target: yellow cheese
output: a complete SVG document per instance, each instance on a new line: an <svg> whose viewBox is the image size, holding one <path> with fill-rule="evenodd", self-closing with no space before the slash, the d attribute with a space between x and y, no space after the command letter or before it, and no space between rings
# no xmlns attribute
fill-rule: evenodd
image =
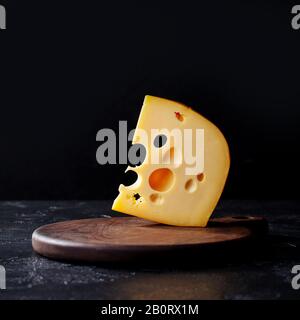
<svg viewBox="0 0 300 320"><path fill-rule="evenodd" d="M222 193L229 169L230 159L228 145L223 135L217 127L205 118L188 107L176 102L152 96L146 96L144 102L133 139L133 143L142 143L145 147L147 152L145 160L140 166L126 168L136 172L138 176L137 182L130 186L119 185L119 194L115 200L112 209L123 213L166 224L178 226L196 226L205 227ZM188 172L187 168L192 166L184 161L184 146L190 142L193 155L200 150L203 152L204 166L197 172ZM178 140L174 139L170 133L174 129L179 130L183 137L188 130L193 132L191 140L182 139L183 143L179 145ZM156 145L154 139L162 133L168 142L160 147ZM198 141L195 133L197 129L202 129L203 139ZM153 155L158 157L159 161L152 162ZM148 140L141 133L147 132ZM153 136L153 131L158 134Z"/></svg>

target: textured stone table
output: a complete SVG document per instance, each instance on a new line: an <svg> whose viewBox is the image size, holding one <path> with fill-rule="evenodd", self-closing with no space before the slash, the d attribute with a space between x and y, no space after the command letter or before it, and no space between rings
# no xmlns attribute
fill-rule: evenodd
<svg viewBox="0 0 300 320"><path fill-rule="evenodd" d="M87 202L73 201L12 201L0 202L0 264L6 268L7 276L7 290L0 290L0 299L271 299L300 298L300 290L293 290L291 286L291 269L296 264L300 264L300 201L240 201L228 200L220 203L214 216L234 215L261 215L268 219L270 227L269 235L258 251L250 252L241 257L227 259L216 257L210 261L206 261L201 264L194 265L192 261L183 265L162 265L154 260L153 265L127 266L113 265L115 266L71 264L48 260L35 254L31 246L31 235L34 229L41 225L64 220L116 215L110 209L111 201L91 201Z"/></svg>

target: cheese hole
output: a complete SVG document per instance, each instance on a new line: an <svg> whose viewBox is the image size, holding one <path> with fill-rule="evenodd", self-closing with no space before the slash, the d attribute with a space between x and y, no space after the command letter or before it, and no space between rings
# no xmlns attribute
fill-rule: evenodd
<svg viewBox="0 0 300 320"><path fill-rule="evenodd" d="M191 193L195 192L197 188L197 184L195 180L194 179L190 179L186 182L185 186L185 190L190 193Z"/></svg>
<svg viewBox="0 0 300 320"><path fill-rule="evenodd" d="M136 193L132 196L134 197L137 202L141 197L139 193Z"/></svg>
<svg viewBox="0 0 300 320"><path fill-rule="evenodd" d="M204 175L205 174L201 173L197 175L197 179L200 183L201 182L204 180Z"/></svg>
<svg viewBox="0 0 300 320"><path fill-rule="evenodd" d="M182 122L184 121L184 118L183 114L179 112L175 112L175 115L178 120Z"/></svg>
<svg viewBox="0 0 300 320"><path fill-rule="evenodd" d="M157 194L151 194L150 197L150 201L155 204L158 205L159 205L163 204L163 197L161 195Z"/></svg>
<svg viewBox="0 0 300 320"><path fill-rule="evenodd" d="M155 137L154 142L153 142L155 147L158 148L160 148L166 144L167 140L167 139L166 135L159 135Z"/></svg>
<svg viewBox="0 0 300 320"><path fill-rule="evenodd" d="M133 201L134 199L134 204L138 204L136 205L143 203L144 200L142 196L138 193L134 193L132 196Z"/></svg>
<svg viewBox="0 0 300 320"><path fill-rule="evenodd" d="M129 186L133 184L137 181L138 177L137 173L131 170L130 170L125 173L125 178L123 184L123 185L128 186Z"/></svg>
<svg viewBox="0 0 300 320"><path fill-rule="evenodd" d="M174 180L174 175L172 171L170 169L166 168L161 168L152 172L149 178L149 183L151 188L156 191L164 192L168 190L172 187Z"/></svg>

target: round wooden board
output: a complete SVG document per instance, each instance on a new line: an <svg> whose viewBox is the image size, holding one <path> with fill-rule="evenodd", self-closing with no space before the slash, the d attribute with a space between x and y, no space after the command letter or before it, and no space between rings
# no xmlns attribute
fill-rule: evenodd
<svg viewBox="0 0 300 320"><path fill-rule="evenodd" d="M138 259L163 258L199 253L204 248L220 247L238 242L244 241L265 231L266 222L263 218L247 217L233 217L212 219L207 228L191 227L175 227L151 222L143 219L130 217L114 217L112 218L98 218L66 221L43 226L34 231L32 238L33 249L38 253L49 258L61 260L74 260L88 262L104 262L133 261Z"/></svg>

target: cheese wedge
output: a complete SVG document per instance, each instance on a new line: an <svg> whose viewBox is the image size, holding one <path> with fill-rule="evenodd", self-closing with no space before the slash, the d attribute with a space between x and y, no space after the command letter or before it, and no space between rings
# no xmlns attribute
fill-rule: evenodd
<svg viewBox="0 0 300 320"><path fill-rule="evenodd" d="M161 223L177 226L194 226L205 227L221 195L228 175L230 160L228 145L223 135L215 125L190 108L179 103L165 99L146 95L133 139L133 144L140 143L146 147L146 159L139 167L129 167L125 170L134 170L138 176L137 181L130 186L119 185L119 193L112 206L113 210ZM190 144L193 155L200 150L203 154L203 165L197 172L197 166L192 170L187 170L192 168L192 162L187 164L184 158L184 145ZM182 134L183 139L181 144L169 133L175 129ZM202 128L203 139L197 140L195 132ZM161 146L157 143L157 136L161 136L166 143ZM195 134L186 138L186 132L191 132ZM142 133L147 133L148 138L143 137Z"/></svg>

